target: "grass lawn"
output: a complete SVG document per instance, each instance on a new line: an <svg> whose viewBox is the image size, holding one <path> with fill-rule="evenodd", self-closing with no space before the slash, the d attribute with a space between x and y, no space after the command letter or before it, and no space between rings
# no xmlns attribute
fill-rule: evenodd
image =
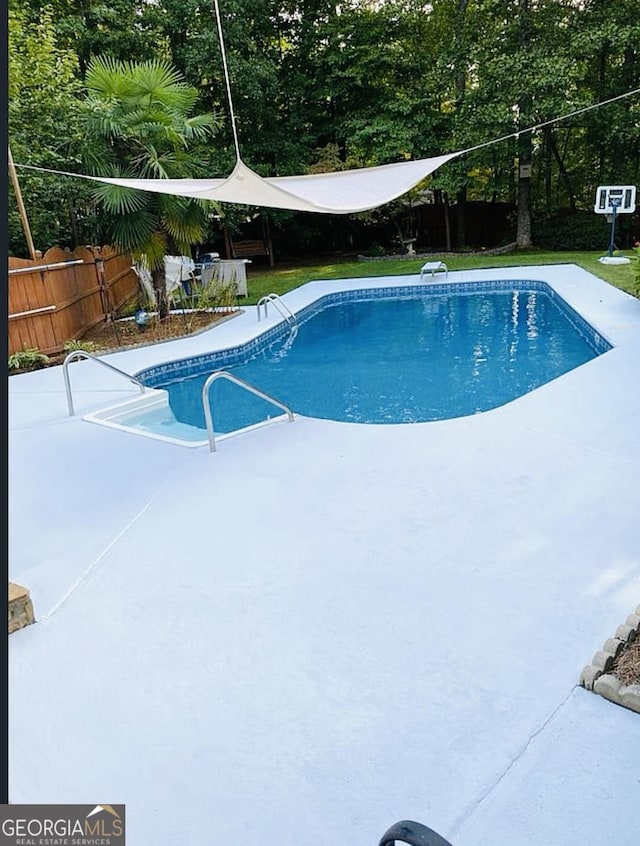
<svg viewBox="0 0 640 846"><path fill-rule="evenodd" d="M436 254L410 259L391 259L360 261L349 258L334 258L306 263L276 265L272 268L253 264L248 268L248 280L249 296L242 304L254 304L264 295L272 292L282 294L315 279L337 279L370 276L389 276L419 273L422 266L426 261L439 258L445 261L450 271L545 264L575 264L632 295L640 297L640 279L636 279L636 274L640 273L640 257L630 251L621 253L633 259L629 265L605 265L598 262L604 252L573 252L543 251L532 249L497 256Z"/></svg>

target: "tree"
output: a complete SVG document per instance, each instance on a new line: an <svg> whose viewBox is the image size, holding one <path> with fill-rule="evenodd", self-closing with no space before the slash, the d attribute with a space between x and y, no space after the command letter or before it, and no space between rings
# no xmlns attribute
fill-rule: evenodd
<svg viewBox="0 0 640 846"><path fill-rule="evenodd" d="M87 137L84 160L95 175L151 178L194 177L202 172L205 158L201 144L218 128L219 120L212 114L191 116L198 94L168 62L157 60L135 63L94 57L87 67L85 113ZM164 269L164 255L168 253L190 254L191 246L201 240L206 230L210 203L187 198L128 189L104 183L94 190L96 198L105 212L111 242L130 252L134 258L145 261L152 273L161 319L168 314Z"/></svg>
<svg viewBox="0 0 640 846"><path fill-rule="evenodd" d="M20 0L21 7L30 15L39 16L44 8L51 13L54 22L57 41L60 48L75 51L80 74L83 78L91 58L100 55L126 60L136 60L141 57L161 57L163 49L166 58L166 47L154 29L152 12L157 4L146 0L65 0Z"/></svg>
<svg viewBox="0 0 640 846"><path fill-rule="evenodd" d="M14 162L54 169L69 170L74 146L80 139L81 86L77 77L77 59L73 51L60 47L56 34L53 13L48 7L42 8L34 18L20 5L12 1L9 11L9 101L8 105L9 139ZM53 245L73 247L90 239L94 224L90 207L90 190L86 183L19 168L18 172L34 242L43 252ZM13 193L10 188L8 223L10 253L20 255L26 252L26 243Z"/></svg>

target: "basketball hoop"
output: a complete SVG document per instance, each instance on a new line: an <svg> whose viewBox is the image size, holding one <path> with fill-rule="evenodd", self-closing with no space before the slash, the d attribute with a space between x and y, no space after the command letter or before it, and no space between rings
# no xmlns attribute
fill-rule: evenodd
<svg viewBox="0 0 640 846"><path fill-rule="evenodd" d="M611 224L611 233L607 256L603 256L598 260L602 263L621 264L630 262L629 258L620 256L614 257L613 253L616 248L614 240L616 216L621 213L635 213L636 186L599 186L597 189L594 210L595 214L605 214L607 223Z"/></svg>

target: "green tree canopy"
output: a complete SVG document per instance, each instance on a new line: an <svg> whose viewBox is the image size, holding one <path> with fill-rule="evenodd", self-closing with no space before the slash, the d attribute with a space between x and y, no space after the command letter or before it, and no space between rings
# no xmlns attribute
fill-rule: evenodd
<svg viewBox="0 0 640 846"><path fill-rule="evenodd" d="M468 147L521 130L521 137L481 149L443 167L431 180L436 198L457 206L459 224L467 200L517 202L539 221L563 208L590 208L596 186L604 182L637 183L640 173L640 97L629 98L525 136L523 129L640 87L640 23L636 0L450 0L340 0L219 0L241 151L246 162L263 175L288 175L327 167L344 168L422 157ZM76 135L77 78L84 78L94 58L133 63L168 62L195 93L191 113L225 115L214 145L203 146L198 138L189 139L189 153L198 152L191 175L200 162L208 176L228 174L234 160L233 138L226 99L220 48L212 0L83 0L82 5L66 0L10 0L13 11L10 62L21 64L22 91L11 106L12 138L30 163L87 167L68 144ZM142 127L138 126L135 139L110 139L112 162L156 172L181 170L178 153L160 144L158 159L142 144ZM46 38L36 38L43 54L24 55L31 28L46 20ZM27 141L39 126L40 107L50 130L40 158L39 140L32 149ZM32 84L29 61L38 63L42 84ZM120 111L115 114L119 125L134 119ZM530 178L517 169L522 163L532 165ZM61 70L55 63L63 56L68 63ZM47 123L47 110L59 120ZM96 120L104 105L94 105Z"/></svg>
<svg viewBox="0 0 640 846"><path fill-rule="evenodd" d="M36 18L31 17L26 9L13 0L8 12L9 34L9 98L8 107L9 141L14 161L53 169L73 170L74 148L80 140L81 85L77 75L78 61L74 51L59 46L52 10L45 6ZM91 239L93 224L90 206L90 188L81 181L19 169L18 174L34 243L43 251L52 245L73 246ZM10 251L15 254L26 254L26 242L12 189L10 190L8 223Z"/></svg>

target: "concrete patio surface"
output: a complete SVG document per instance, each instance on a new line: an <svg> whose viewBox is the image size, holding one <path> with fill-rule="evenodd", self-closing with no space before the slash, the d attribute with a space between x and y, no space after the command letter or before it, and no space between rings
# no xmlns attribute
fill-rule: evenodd
<svg viewBox="0 0 640 846"><path fill-rule="evenodd" d="M70 365L77 416L68 417L61 367L9 378L9 578L30 590L37 622L9 637L9 800L13 803L125 803L130 846L220 843L290 846L375 846L387 827L401 819L419 820L460 846L621 846L635 842L640 828L640 716L577 687L581 669L640 601L640 302L573 265L449 273L449 282L488 279L538 279L548 282L613 344L614 349L506 406L470 417L432 423L364 426L301 417L224 439L214 455L83 422L81 415L136 394L132 386L92 361ZM112 354L105 359L131 374L156 362L189 356L249 339L278 318L258 324L254 306L241 315L190 339ZM293 311L342 283L317 280L283 297ZM344 281L344 288L417 283L419 276Z"/></svg>

